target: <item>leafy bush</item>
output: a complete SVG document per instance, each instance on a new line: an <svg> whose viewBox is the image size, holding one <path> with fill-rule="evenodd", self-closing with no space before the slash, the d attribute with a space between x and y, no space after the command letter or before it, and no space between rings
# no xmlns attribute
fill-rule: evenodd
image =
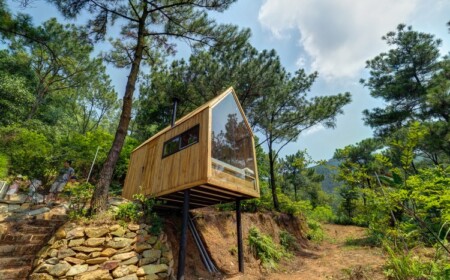
<svg viewBox="0 0 450 280"><path fill-rule="evenodd" d="M282 230L284 231L281 231L279 236L280 240L280 245L287 251L291 251L298 250L299 248L296 238L291 234L289 232Z"/></svg>
<svg viewBox="0 0 450 280"><path fill-rule="evenodd" d="M9 162L7 156L2 154L0 154L0 178L5 178L7 176L8 172L8 166Z"/></svg>
<svg viewBox="0 0 450 280"><path fill-rule="evenodd" d="M53 165L51 161L52 157L52 145L45 135L41 133L29 130L25 128L16 126L0 127L0 153L8 157L10 165L10 172L13 174L20 174L25 175L31 178L38 178L42 179L44 175L49 172Z"/></svg>
<svg viewBox="0 0 450 280"><path fill-rule="evenodd" d="M318 242L322 241L324 238L324 232L320 223L312 219L308 219L307 223L309 229L307 234L307 238L310 240Z"/></svg>
<svg viewBox="0 0 450 280"><path fill-rule="evenodd" d="M118 208L115 213L115 218L120 220L127 221L136 222L141 218L143 213L140 210L138 205L133 202L129 202L118 205Z"/></svg>
<svg viewBox="0 0 450 280"><path fill-rule="evenodd" d="M330 222L336 219L336 217L332 210L330 206L326 205L322 206L318 206L312 210L311 214L309 216L313 219L320 222Z"/></svg>
<svg viewBox="0 0 450 280"><path fill-rule="evenodd" d="M159 235L162 231L163 227L163 222L162 218L158 216L156 212L153 211L153 207L157 204L157 200L151 197L147 197L142 194L136 194L132 197L136 200L133 202L129 202L119 205L117 211L116 209L115 218L124 221L139 222L142 218L145 222L150 224L150 230L151 234L155 235Z"/></svg>
<svg viewBox="0 0 450 280"><path fill-rule="evenodd" d="M69 200L69 217L73 219L82 217L86 217L87 213L88 213L87 209L87 205L89 202L93 194L94 186L87 182L79 184L74 184L68 183L65 188L65 194Z"/></svg>
<svg viewBox="0 0 450 280"><path fill-rule="evenodd" d="M278 262L284 257L288 257L292 256L282 248L276 245L270 236L261 233L256 227L252 227L249 231L248 239L250 250L255 257L261 260L262 265L267 268L276 268Z"/></svg>

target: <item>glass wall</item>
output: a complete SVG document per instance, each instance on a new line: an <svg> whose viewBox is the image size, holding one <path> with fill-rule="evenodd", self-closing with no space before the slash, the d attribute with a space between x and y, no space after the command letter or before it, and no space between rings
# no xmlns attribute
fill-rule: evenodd
<svg viewBox="0 0 450 280"><path fill-rule="evenodd" d="M252 137L232 93L229 93L224 99L212 108L212 163L214 172L223 172L245 180L254 183L255 179L255 160L253 156L252 143Z"/></svg>

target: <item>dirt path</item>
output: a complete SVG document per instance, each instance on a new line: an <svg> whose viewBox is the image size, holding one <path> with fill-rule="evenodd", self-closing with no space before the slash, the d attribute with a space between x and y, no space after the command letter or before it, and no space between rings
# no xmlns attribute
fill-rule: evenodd
<svg viewBox="0 0 450 280"><path fill-rule="evenodd" d="M314 248L304 251L293 260L281 265L279 272L266 275L262 277L258 276L242 275L235 279L262 279L279 280L296 279L317 280L328 279L371 280L386 279L383 274L382 269L385 260L381 252L380 248L374 248L362 245L365 238L365 229L360 227L352 226L328 225L324 225L326 236L325 240Z"/></svg>

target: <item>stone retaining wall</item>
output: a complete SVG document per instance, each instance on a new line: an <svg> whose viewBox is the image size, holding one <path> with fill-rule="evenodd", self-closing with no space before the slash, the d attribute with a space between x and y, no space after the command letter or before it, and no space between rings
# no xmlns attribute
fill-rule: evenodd
<svg viewBox="0 0 450 280"><path fill-rule="evenodd" d="M158 236L154 236L149 233L149 226L145 224L130 224L126 226L116 225L90 226L81 226L73 223L69 223L59 229L44 248L40 251L34 264L34 270L30 276L31 280L63 279L70 280L95 280L100 279L137 280L173 279L173 255L167 237L164 233Z"/></svg>

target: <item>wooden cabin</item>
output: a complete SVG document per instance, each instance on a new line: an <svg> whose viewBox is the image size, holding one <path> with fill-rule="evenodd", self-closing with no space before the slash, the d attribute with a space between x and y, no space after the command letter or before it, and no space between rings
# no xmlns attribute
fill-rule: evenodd
<svg viewBox="0 0 450 280"><path fill-rule="evenodd" d="M167 127L143 143L132 152L122 195L130 200L134 194L142 193L165 201L164 206L172 208L180 208L183 203L183 191L190 188L190 199L189 208L196 208L249 198L259 198L259 186L253 133L232 87L221 94L177 121L173 127Z"/></svg>

